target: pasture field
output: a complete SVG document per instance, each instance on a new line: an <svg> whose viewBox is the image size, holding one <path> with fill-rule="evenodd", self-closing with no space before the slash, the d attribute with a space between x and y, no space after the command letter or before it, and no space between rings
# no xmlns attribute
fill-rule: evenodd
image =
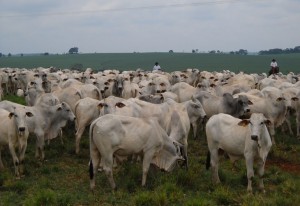
<svg viewBox="0 0 300 206"><path fill-rule="evenodd" d="M84 69L89 67L95 70L111 69L126 70L135 70L138 68L145 70L151 70L155 62L158 61L163 69L168 72L179 70L183 70L187 68L197 68L201 70L212 71L219 71L226 69L235 72L243 71L247 73L257 73L268 72L270 63L273 58L277 60L281 72L285 74L291 71L297 73L300 71L300 54L263 55L241 55L219 54L191 53L92 53L88 54L74 54L50 55L46 56L42 55L28 56L22 56L0 57L0 67L32 68L40 67L48 67L52 66L63 69L80 65Z"/></svg>
<svg viewBox="0 0 300 206"><path fill-rule="evenodd" d="M3 161L6 168L0 172L0 205L88 205L195 205L299 205L300 201L300 141L293 136L287 135L278 128L276 137L277 145L272 147L267 160L264 180L266 193L261 193L258 189L258 177L254 176L253 193L246 192L247 181L245 164L243 160L238 162L237 169L233 169L229 160L222 156L220 160L220 177L222 184L214 186L211 182L211 174L205 168L207 149L206 139L203 132L199 139L189 138L189 147L188 151L190 166L188 171L183 168L177 167L170 173L163 172L154 167L150 168L145 188L141 186L141 180L142 174L141 163L126 162L114 170L114 176L119 190L112 192L105 174L100 172L96 175L96 187L93 194L89 188L89 175L88 171L89 151L88 131L86 130L81 143L81 150L79 155L75 155L74 125L70 124L63 132L64 145L62 145L59 138L53 140L46 147L46 161L42 163L34 158L35 137L30 135L25 158L25 177L20 180L16 180L13 174L14 170L11 155L6 147L2 153ZM11 96L5 96L5 99L23 103L23 99L17 99Z"/></svg>

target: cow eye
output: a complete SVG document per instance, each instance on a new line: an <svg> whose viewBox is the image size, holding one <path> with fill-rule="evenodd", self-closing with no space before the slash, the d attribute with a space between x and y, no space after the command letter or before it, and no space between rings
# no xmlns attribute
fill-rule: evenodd
<svg viewBox="0 0 300 206"><path fill-rule="evenodd" d="M264 122L261 122L260 125L264 125Z"/></svg>

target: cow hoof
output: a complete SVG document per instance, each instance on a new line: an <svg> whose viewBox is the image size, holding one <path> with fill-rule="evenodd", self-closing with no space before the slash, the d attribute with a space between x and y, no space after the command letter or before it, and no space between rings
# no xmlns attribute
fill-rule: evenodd
<svg viewBox="0 0 300 206"><path fill-rule="evenodd" d="M21 178L22 177L18 176L17 175L16 180L20 180Z"/></svg>

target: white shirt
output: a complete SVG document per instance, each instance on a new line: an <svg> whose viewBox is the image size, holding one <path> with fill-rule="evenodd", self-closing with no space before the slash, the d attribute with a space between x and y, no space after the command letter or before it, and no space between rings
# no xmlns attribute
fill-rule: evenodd
<svg viewBox="0 0 300 206"><path fill-rule="evenodd" d="M153 70L153 71L157 70L161 70L161 67L158 65L154 65Z"/></svg>
<svg viewBox="0 0 300 206"><path fill-rule="evenodd" d="M272 67L277 67L277 62L273 62L273 60L270 65Z"/></svg>

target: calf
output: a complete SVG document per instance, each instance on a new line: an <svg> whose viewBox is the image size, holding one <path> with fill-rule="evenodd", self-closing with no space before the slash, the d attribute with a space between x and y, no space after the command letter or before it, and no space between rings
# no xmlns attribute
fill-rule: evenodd
<svg viewBox="0 0 300 206"><path fill-rule="evenodd" d="M30 117L34 115L25 109L25 107L21 107L19 108L12 108L11 112L0 108L0 170L4 167L2 162L1 155L1 147L7 145L9 146L9 149L12 156L15 170L15 175L19 179L23 172L23 165L25 153L27 146L27 141L29 133L28 128L26 122L26 116ZM15 148L18 147L19 151L19 157L16 153Z"/></svg>
<svg viewBox="0 0 300 206"><path fill-rule="evenodd" d="M259 184L259 189L264 189L263 180L264 168L267 156L272 144L270 136L266 126L270 124L269 120L265 118L263 114L259 113L253 113L249 119L242 120L223 113L213 116L209 119L206 125L206 133L209 150L206 165L208 170L211 164L212 170L212 179L214 183L219 183L220 181L218 173L218 150L221 149L225 151L233 162L244 156L246 162L248 183L247 191L252 191L252 179L254 176L253 165L256 160L258 164L258 174L260 179Z"/></svg>
<svg viewBox="0 0 300 206"><path fill-rule="evenodd" d="M43 160L45 156L44 151L44 146L45 140L49 140L54 138L58 136L62 129L66 124L68 120L73 121L75 120L75 116L71 110L69 105L64 102L53 106L43 105L38 105L31 107L24 107L34 115L32 118L28 119L27 124L29 132L35 134L37 138L36 145L36 157L40 157L41 160ZM12 108L19 108L24 106L22 105L5 100L5 101L0 102L0 107L9 111L12 111Z"/></svg>

